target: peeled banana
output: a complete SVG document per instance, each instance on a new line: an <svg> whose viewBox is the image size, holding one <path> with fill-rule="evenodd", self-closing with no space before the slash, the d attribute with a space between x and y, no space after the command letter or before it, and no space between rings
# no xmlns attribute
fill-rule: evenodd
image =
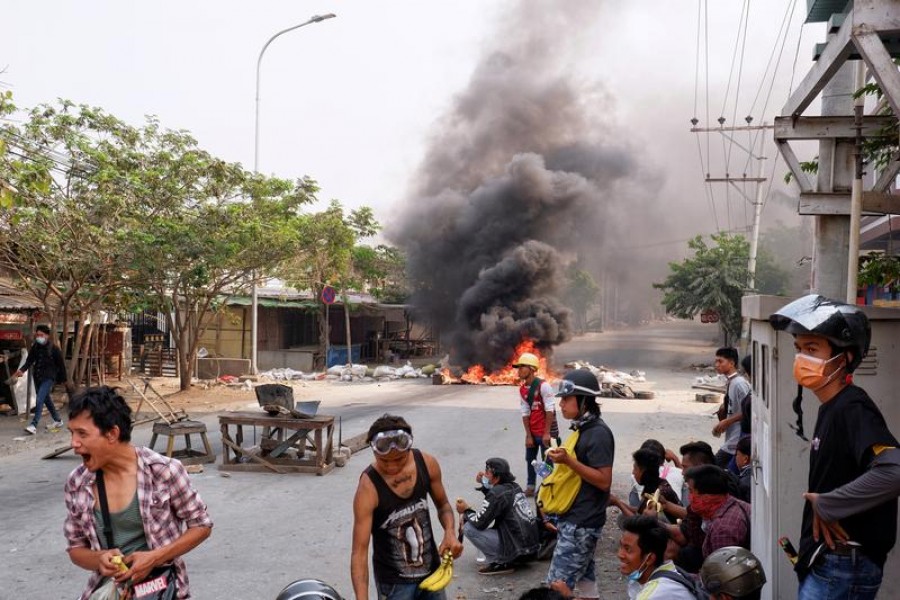
<svg viewBox="0 0 900 600"><path fill-rule="evenodd" d="M439 567L424 580L419 584L419 588L428 591L438 592L448 586L452 578L453 572L453 559L451 551L447 550L443 556Z"/></svg>
<svg viewBox="0 0 900 600"><path fill-rule="evenodd" d="M124 561L122 555L115 555L110 559L113 564L117 565L119 572L123 572L127 571L129 567Z"/></svg>

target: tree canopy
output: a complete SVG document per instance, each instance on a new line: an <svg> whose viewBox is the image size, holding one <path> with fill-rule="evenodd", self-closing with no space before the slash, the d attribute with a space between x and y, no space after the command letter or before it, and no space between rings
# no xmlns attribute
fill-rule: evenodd
<svg viewBox="0 0 900 600"><path fill-rule="evenodd" d="M741 333L741 298L746 289L749 273L747 265L749 254L749 244L743 236L721 233L710 236L714 245L709 245L699 235L688 241L688 246L694 255L679 262L668 263L672 273L661 283L654 283L653 287L664 291L662 303L668 313L678 317L691 319L702 311L713 310L718 313L721 325L728 339L733 339Z"/></svg>
<svg viewBox="0 0 900 600"><path fill-rule="evenodd" d="M182 389L189 385L204 316L224 297L250 286L252 279L297 254L306 219L300 208L316 199L317 184L307 177L294 182L258 175L208 154L187 132L166 130L152 117L141 127L130 126L97 108L61 101L32 109L23 125L3 124L0 135L5 142L0 155L0 173L8 205L0 213L0 267L42 300L52 322L68 332L68 317L77 313L84 326L100 311L159 310L165 314L178 350ZM12 110L9 96L2 97L2 110Z"/></svg>

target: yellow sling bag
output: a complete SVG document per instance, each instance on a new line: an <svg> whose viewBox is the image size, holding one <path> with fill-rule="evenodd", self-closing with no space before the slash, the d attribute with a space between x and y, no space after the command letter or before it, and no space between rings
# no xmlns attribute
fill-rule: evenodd
<svg viewBox="0 0 900 600"><path fill-rule="evenodd" d="M542 482L538 494L538 504L545 513L552 514L563 514L570 509L581 487L582 479L576 472L567 465L559 464L554 464L553 470ZM561 447L574 456L575 454L575 446L579 437L579 431L574 431L567 439Z"/></svg>

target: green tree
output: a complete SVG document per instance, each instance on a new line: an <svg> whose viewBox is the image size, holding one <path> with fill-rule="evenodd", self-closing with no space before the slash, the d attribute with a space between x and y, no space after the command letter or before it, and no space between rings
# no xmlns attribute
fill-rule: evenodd
<svg viewBox="0 0 900 600"><path fill-rule="evenodd" d="M360 285L353 268L354 251L358 240L375 235L379 227L370 208L364 207L346 213L339 201L333 199L328 208L321 212L302 215L297 221L298 250L295 256L282 267L279 274L290 285L298 289L310 289L316 298L320 297L324 285L333 285L341 290L347 319L351 310L346 289ZM320 346L323 350L328 344L328 326L325 309L323 304L318 312L320 339Z"/></svg>
<svg viewBox="0 0 900 600"><path fill-rule="evenodd" d="M142 130L133 151L142 164L128 166L126 191L141 201L132 205L130 227L122 229L118 242L129 249L132 270L139 273L133 289L143 305L164 312L178 352L180 384L182 390L189 388L200 338L211 320L204 318L222 307L227 296L244 291L254 282L297 253L299 245L299 224L302 220L300 207L315 200L316 183L307 178L294 182L266 177L246 171L238 164L225 162L200 149L195 141L187 132L162 130L152 118Z"/></svg>
<svg viewBox="0 0 900 600"><path fill-rule="evenodd" d="M300 207L314 200L316 185L309 178L294 182L260 176L209 155L187 132L165 130L151 117L142 128L131 127L99 109L64 102L34 108L23 126L4 125L2 132L5 148L0 157L0 179L14 190L11 206L0 215L0 266L18 277L16 281L42 299L53 323L61 322L67 332L69 315L78 314L83 324L95 321L100 309L115 311L142 308L158 309L165 314L177 348L182 390L190 385L198 342L204 328L204 317L219 306L223 297L248 287L252 280L296 253ZM75 342L76 357L86 328L81 326Z"/></svg>
<svg viewBox="0 0 900 600"><path fill-rule="evenodd" d="M53 105L41 105L28 112L22 126L7 122L0 127L0 181L6 181L6 198L0 211L0 269L13 276L16 283L40 299L52 327L60 327L66 334L73 319L80 321L68 369L71 382L84 376L87 362L80 360L82 349L90 340L85 336L96 336L97 328L87 326L98 322L101 309L115 309L120 306L121 292L135 274L129 270L125 253L110 233L120 230L126 217L130 200L110 183L118 180L106 167L115 162L134 137L134 130L102 110L62 100ZM0 114L14 111L9 94L0 97Z"/></svg>
<svg viewBox="0 0 900 600"><path fill-rule="evenodd" d="M664 294L662 303L668 313L677 317L693 319L695 315L705 310L714 310L719 314L720 322L726 338L726 343L740 335L741 323L741 298L745 291L749 276L747 265L749 254L749 244L743 236L721 233L711 235L712 245L708 245L699 235L689 241L688 246L694 255L678 263L669 263L671 272L664 282L652 284L654 288L662 290Z"/></svg>
<svg viewBox="0 0 900 600"><path fill-rule="evenodd" d="M573 310L576 320L576 327L583 332L587 325L587 312L590 307L595 304L599 287L591 275L573 263L568 269L566 275L567 282L563 301Z"/></svg>
<svg viewBox="0 0 900 600"><path fill-rule="evenodd" d="M405 273L406 269L406 259L402 250L392 246L384 245L370 246L361 244L354 247L352 251L352 265L357 283L367 290L381 302L390 303L401 303L405 302L409 294Z"/></svg>

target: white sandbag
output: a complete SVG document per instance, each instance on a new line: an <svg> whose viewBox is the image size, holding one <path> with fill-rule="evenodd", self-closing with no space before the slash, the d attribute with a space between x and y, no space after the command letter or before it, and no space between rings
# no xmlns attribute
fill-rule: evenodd
<svg viewBox="0 0 900 600"><path fill-rule="evenodd" d="M397 369L386 365L382 365L375 368L373 373L373 377L377 379L387 377L395 376Z"/></svg>
<svg viewBox="0 0 900 600"><path fill-rule="evenodd" d="M350 374L355 377L363 377L366 375L367 367L366 365L358 364L354 364L349 367Z"/></svg>

